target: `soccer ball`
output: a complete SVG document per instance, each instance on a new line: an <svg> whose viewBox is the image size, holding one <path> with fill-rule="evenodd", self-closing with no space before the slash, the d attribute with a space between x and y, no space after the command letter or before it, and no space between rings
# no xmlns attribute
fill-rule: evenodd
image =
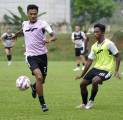
<svg viewBox="0 0 123 120"><path fill-rule="evenodd" d="M29 88L31 83L30 80L27 76L21 75L23 76L19 76L16 80L16 87L20 89L21 90L25 90Z"/></svg>

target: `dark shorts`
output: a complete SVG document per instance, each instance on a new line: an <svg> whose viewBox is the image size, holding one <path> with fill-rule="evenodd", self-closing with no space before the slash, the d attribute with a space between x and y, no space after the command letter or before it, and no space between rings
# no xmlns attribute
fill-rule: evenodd
<svg viewBox="0 0 123 120"><path fill-rule="evenodd" d="M39 68L40 69L43 76L44 77L46 77L47 73L47 55L46 54L35 56L28 56L27 59L28 64L32 72L33 75L33 71L37 68Z"/></svg>
<svg viewBox="0 0 123 120"><path fill-rule="evenodd" d="M3 47L6 49L11 49L13 47Z"/></svg>
<svg viewBox="0 0 123 120"><path fill-rule="evenodd" d="M85 76L84 79L89 81L92 82L92 80L95 76L99 76L103 82L104 81L110 79L112 75L110 75L112 74L107 71L94 68L93 68L90 70L89 71Z"/></svg>
<svg viewBox="0 0 123 120"><path fill-rule="evenodd" d="M75 56L79 56L84 54L84 52L83 47L79 48L75 48Z"/></svg>

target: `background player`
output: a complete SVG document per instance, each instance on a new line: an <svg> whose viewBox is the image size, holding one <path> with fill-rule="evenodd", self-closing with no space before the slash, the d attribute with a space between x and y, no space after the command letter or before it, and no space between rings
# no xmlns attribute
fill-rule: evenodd
<svg viewBox="0 0 123 120"><path fill-rule="evenodd" d="M12 47L14 46L15 42L15 38L11 38L14 36L14 33L12 33L10 28L8 27L6 32L1 35L1 40L4 46L6 57L7 55L8 65L11 65L12 61Z"/></svg>
<svg viewBox="0 0 123 120"><path fill-rule="evenodd" d="M72 42L74 43L75 49L76 63L76 68L73 70L76 71L80 70L80 64L82 63L83 68L81 69L83 69L86 62L86 60L84 54L86 50L87 46L86 36L85 33L80 30L80 26L78 25L76 25L75 28L75 30L72 34L71 39L72 37Z"/></svg>

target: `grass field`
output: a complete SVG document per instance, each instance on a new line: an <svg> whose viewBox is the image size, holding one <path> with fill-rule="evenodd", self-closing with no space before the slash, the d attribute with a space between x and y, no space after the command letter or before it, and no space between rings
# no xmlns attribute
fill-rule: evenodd
<svg viewBox="0 0 123 120"><path fill-rule="evenodd" d="M93 108L89 110L81 109L82 110L75 109L75 106L80 104L81 100L79 88L79 85L80 81L75 81L74 79L77 74L80 74L72 71L74 64L73 62L49 62L49 68L45 86L45 93L46 101L49 107L49 111L45 113L42 112L39 106L38 100L31 97L31 90L29 89L25 91L19 91L15 86L15 82L17 77L21 75L26 75L31 78L31 79L33 83L34 78L32 77L28 68L26 64L22 61L21 62L17 61L19 62L13 62L12 66L7 66L7 62L0 62L0 69L1 67L0 74L0 120L122 120L123 118L123 81L121 80L117 80L114 78L106 82L101 86L100 85L100 90L97 96L95 101L94 108Z"/></svg>

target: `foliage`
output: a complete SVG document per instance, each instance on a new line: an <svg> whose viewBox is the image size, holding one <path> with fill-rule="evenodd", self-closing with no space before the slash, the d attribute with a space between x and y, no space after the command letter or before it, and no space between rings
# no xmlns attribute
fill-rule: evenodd
<svg viewBox="0 0 123 120"><path fill-rule="evenodd" d="M19 16L13 13L9 10L6 10L11 14L9 15L5 14L4 17L4 19L7 24L15 25L19 26L17 27L20 28L23 21L27 20L28 18L26 14L22 8L23 7L19 6L17 7L19 14ZM44 14L46 14L46 12L42 12L44 13L41 13L37 16L39 17L43 15Z"/></svg>
<svg viewBox="0 0 123 120"><path fill-rule="evenodd" d="M91 24L101 19L102 18L110 18L112 16L113 12L115 9L115 3L111 0L106 1L108 0L71 0L72 14L72 19L73 23L78 23L82 25L84 25L86 23Z"/></svg>

